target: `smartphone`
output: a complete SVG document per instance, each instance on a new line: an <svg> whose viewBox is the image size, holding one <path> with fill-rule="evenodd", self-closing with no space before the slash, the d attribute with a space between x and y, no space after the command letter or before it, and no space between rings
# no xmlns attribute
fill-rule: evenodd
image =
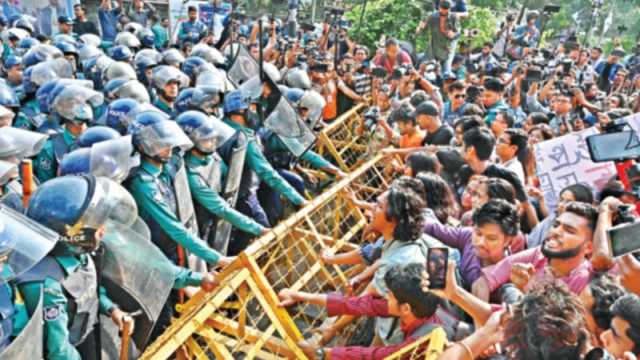
<svg viewBox="0 0 640 360"><path fill-rule="evenodd" d="M449 252L448 248L433 247L428 249L426 268L429 275L430 289L444 289L446 284L447 268L447 264Z"/></svg>
<svg viewBox="0 0 640 360"><path fill-rule="evenodd" d="M634 131L621 131L623 132L606 133L588 136L586 139L591 159L594 162L623 161L629 159L635 159L640 157L640 140Z"/></svg>
<svg viewBox="0 0 640 360"><path fill-rule="evenodd" d="M607 231L609 241L613 257L617 257L640 250L640 221L635 223L618 225L612 228Z"/></svg>

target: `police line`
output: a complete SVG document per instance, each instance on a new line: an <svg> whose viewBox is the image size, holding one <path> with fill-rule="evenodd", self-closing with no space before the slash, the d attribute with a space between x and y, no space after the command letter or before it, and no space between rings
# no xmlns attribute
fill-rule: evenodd
<svg viewBox="0 0 640 360"><path fill-rule="evenodd" d="M383 171L384 163L382 155L378 155L365 163L302 209L274 228L272 232L258 239L230 265L219 274L220 286L211 293L199 292L180 308L181 315L142 355L141 359L200 358L236 359L242 354L249 358L283 359L288 358L302 359L306 358L296 343L314 336L314 329L322 325L320 321L327 318L324 309L310 304L301 304L289 309L279 307L277 293L286 288L310 292L346 291L349 278L363 269L358 266L325 265L319 258L323 250L339 251L354 248L364 241L360 235L366 221L364 214L344 194L353 189L364 201L371 201L389 186L389 180ZM402 354L440 353L444 345L444 337L434 333L433 338L427 337L403 350ZM356 330L356 323L341 332L330 345L345 345Z"/></svg>

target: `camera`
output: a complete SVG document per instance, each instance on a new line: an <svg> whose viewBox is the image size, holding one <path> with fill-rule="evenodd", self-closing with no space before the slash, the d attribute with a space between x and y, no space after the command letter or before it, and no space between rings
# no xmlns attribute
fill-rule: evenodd
<svg viewBox="0 0 640 360"><path fill-rule="evenodd" d="M379 107L375 106L373 106L369 108L369 109L363 116L364 120L364 124L366 128L368 131L372 131L376 128L378 120L380 117L381 112Z"/></svg>
<svg viewBox="0 0 640 360"><path fill-rule="evenodd" d="M380 78L384 78L387 76L387 72L385 68L383 67L373 67L372 72L373 77Z"/></svg>

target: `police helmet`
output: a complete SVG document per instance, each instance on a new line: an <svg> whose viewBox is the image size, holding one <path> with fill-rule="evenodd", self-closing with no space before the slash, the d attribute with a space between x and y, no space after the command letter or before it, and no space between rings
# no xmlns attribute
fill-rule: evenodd
<svg viewBox="0 0 640 360"><path fill-rule="evenodd" d="M76 145L80 148L88 148L97 143L104 141L115 139L121 136L117 131L109 127L105 126L94 126L89 128L85 131L78 137L76 141Z"/></svg>
<svg viewBox="0 0 640 360"><path fill-rule="evenodd" d="M101 238L96 233L108 223L115 223L130 227L137 218L137 206L132 196L121 186L115 182L108 179L91 175L82 176L65 176L52 179L40 185L31 198L26 213L28 217L57 232L61 236L61 241L72 250L81 253L86 253L94 251L99 247Z"/></svg>

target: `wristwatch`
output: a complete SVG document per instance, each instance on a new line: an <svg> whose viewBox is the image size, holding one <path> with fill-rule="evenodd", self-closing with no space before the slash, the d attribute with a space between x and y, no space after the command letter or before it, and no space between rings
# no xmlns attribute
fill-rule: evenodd
<svg viewBox="0 0 640 360"><path fill-rule="evenodd" d="M315 351L316 358L318 360L324 360L325 358L325 352L324 348L320 348Z"/></svg>

